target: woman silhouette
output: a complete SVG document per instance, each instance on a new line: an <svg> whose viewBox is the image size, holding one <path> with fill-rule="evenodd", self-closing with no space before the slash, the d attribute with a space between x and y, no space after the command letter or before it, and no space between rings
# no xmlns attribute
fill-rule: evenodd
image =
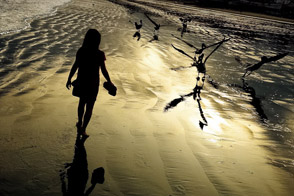
<svg viewBox="0 0 294 196"><path fill-rule="evenodd" d="M95 103L99 88L99 68L101 68L102 73L106 80L112 85L109 75L104 62L106 59L103 51L99 50L99 47L101 39L101 34L95 29L89 29L86 34L81 48L77 52L75 61L71 69L66 86L69 90L72 84L71 79L75 73L78 68L77 82L80 87L80 92L78 96L80 98L78 108L78 122L76 123L78 134L88 137L86 132L86 128L90 120L92 115L92 111ZM84 112L85 107L86 107L86 111Z"/></svg>

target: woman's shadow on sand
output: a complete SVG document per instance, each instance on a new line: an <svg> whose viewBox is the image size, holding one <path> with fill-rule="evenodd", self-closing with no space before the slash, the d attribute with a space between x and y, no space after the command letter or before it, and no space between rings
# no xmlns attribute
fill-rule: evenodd
<svg viewBox="0 0 294 196"><path fill-rule="evenodd" d="M91 185L86 191L86 185L89 177L88 168L87 155L86 150L84 144L87 138L83 137L81 139L78 135L75 144L75 150L74 157L72 163L66 163L65 168L61 171L60 176L61 181L62 185L62 190L63 196L87 196L91 194L95 187L97 183L102 184L104 183L104 174L105 172L103 167L100 167L94 170L93 171L91 181Z"/></svg>

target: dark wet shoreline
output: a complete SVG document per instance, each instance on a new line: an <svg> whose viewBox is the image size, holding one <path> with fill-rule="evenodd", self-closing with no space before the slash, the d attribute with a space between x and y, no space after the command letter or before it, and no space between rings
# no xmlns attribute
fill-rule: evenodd
<svg viewBox="0 0 294 196"><path fill-rule="evenodd" d="M260 4L253 5L248 3L250 2L244 2L240 1L238 2L217 0L211 1L205 1L181 0L175 1L186 5L198 6L203 8L212 9L216 9L221 11L225 11L242 14L253 16L258 16L264 18L274 18L278 20L292 22L294 18L293 11L291 13L291 9L290 6L286 7L285 5L283 9L273 9L273 4L270 8L269 4L267 5L263 5L259 2L256 2ZM167 1L175 2L174 0L164 0ZM274 6L281 6L283 5L276 4Z"/></svg>

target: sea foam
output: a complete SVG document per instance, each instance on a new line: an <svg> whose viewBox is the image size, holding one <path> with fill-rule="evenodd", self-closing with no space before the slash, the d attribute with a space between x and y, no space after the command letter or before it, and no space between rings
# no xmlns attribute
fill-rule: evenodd
<svg viewBox="0 0 294 196"><path fill-rule="evenodd" d="M72 0L49 0L51 1L45 0L0 0L0 34L3 34L11 32L16 31L29 27L29 19L30 19L52 13L55 11L57 6L60 6Z"/></svg>

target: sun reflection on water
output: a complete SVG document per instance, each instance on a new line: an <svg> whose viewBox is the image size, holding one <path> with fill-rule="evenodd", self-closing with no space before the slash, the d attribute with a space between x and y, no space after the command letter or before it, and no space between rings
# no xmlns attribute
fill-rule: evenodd
<svg viewBox="0 0 294 196"><path fill-rule="evenodd" d="M202 130L205 133L217 136L223 134L223 127L229 126L229 124L226 119L224 119L221 115L221 113L216 110L210 100L206 99L202 99L201 102L204 104L202 104L204 115L205 116L208 123L208 126L204 126ZM199 127L199 122L200 121L201 121L201 119L200 117L198 122L195 122L195 117L191 118L190 117L190 121L196 126ZM210 139L211 142L217 142L217 140L215 139Z"/></svg>

